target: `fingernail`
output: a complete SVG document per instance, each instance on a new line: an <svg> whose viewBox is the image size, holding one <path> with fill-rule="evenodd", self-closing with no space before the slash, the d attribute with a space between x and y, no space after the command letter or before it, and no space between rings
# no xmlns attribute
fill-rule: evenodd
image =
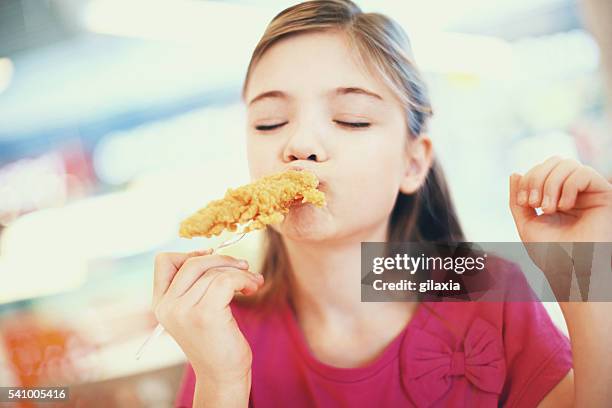
<svg viewBox="0 0 612 408"><path fill-rule="evenodd" d="M519 192L517 200L518 204L519 205L523 205L526 203L527 199L527 192L523 190Z"/></svg>
<svg viewBox="0 0 612 408"><path fill-rule="evenodd" d="M538 196L538 190L534 189L532 190L531 191L529 197L529 202L530 204L534 204L537 202Z"/></svg>
<svg viewBox="0 0 612 408"><path fill-rule="evenodd" d="M242 267L248 267L248 262L245 260L241 260L237 263Z"/></svg>
<svg viewBox="0 0 612 408"><path fill-rule="evenodd" d="M542 202L542 207L544 208L548 208L550 204L550 199L548 195L545 195Z"/></svg>
<svg viewBox="0 0 612 408"><path fill-rule="evenodd" d="M258 273L256 273L252 272L252 275L259 281L263 281L264 279L262 274Z"/></svg>

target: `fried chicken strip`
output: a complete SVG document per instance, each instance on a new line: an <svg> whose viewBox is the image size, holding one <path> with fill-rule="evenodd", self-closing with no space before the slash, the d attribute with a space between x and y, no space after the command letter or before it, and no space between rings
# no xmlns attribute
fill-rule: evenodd
<svg viewBox="0 0 612 408"><path fill-rule="evenodd" d="M246 232L265 228L268 224L281 222L292 204L299 202L308 202L319 207L325 206L325 195L317 189L319 181L315 175L307 171L288 170L288 171L264 177L254 182L235 189L228 189L223 199L214 200L181 223L179 233L181 237L190 238L198 236L209 237L220 234L225 230L236 231L239 224L249 223L242 231Z"/></svg>

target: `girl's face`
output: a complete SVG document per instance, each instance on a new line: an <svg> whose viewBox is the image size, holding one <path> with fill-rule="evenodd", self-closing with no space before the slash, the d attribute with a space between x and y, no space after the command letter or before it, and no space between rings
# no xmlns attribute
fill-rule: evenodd
<svg viewBox="0 0 612 408"><path fill-rule="evenodd" d="M411 189L407 176L411 161L406 153L408 137L404 111L398 100L384 84L365 69L343 33L331 31L302 34L282 40L267 50L252 71L245 95L247 107L247 152L251 177L256 178L293 168L307 169L316 174L321 182L320 189L326 194L327 206L320 209L309 204L294 206L281 224L272 227L286 237L298 241L329 241L365 239L372 236L372 231L386 232L387 222L399 190Z"/></svg>

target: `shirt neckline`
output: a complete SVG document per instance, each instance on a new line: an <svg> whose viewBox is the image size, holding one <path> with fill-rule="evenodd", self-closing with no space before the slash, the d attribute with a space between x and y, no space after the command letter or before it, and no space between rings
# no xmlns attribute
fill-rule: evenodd
<svg viewBox="0 0 612 408"><path fill-rule="evenodd" d="M309 347L295 315L288 300L284 302L283 313L283 320L287 327L294 344L298 350L301 359L314 371L321 376L333 381L348 383L362 381L373 376L394 360L398 358L402 342L409 327L423 327L428 314L422 304L418 305L412 317L399 334L388 344L380 355L373 361L363 366L350 368L337 367L322 362L314 356Z"/></svg>

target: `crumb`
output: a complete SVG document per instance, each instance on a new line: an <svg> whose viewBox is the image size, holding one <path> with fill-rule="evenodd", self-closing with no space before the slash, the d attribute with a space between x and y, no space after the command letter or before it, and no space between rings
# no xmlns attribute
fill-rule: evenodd
<svg viewBox="0 0 612 408"><path fill-rule="evenodd" d="M253 230L265 228L268 224L281 222L288 211L290 206L298 201L311 203L319 207L325 206L325 195L316 188L319 182L315 175L306 171L289 170L285 172L264 177L254 182L235 189L228 189L223 199L214 200L181 223L179 233L180 237L191 238L197 236L209 237L220 234L225 230L236 231L239 224L249 223L242 232L249 232Z"/></svg>

